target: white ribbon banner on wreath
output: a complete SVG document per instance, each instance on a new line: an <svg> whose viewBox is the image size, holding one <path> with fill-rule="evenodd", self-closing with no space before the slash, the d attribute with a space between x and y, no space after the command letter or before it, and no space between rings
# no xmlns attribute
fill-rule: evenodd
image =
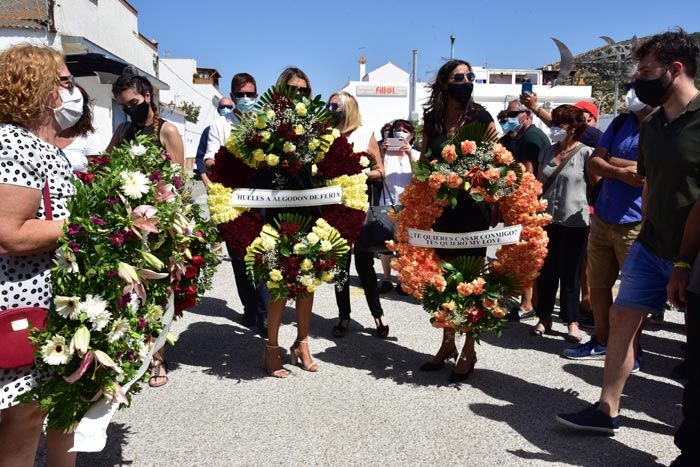
<svg viewBox="0 0 700 467"><path fill-rule="evenodd" d="M342 199L342 189L339 185L320 188L301 190L277 190L255 189L245 189L243 188L234 190L231 200L231 204L235 207L256 208L275 208L298 207L340 204Z"/></svg>
<svg viewBox="0 0 700 467"><path fill-rule="evenodd" d="M430 231L409 228L408 231L410 245L418 247L460 249L481 248L519 243L522 227L520 224L502 228L480 231L461 233L450 233Z"/></svg>
<svg viewBox="0 0 700 467"><path fill-rule="evenodd" d="M111 401L103 397L90 407L79 423L74 433L74 445L68 452L99 452L104 449L107 439L107 429L110 422L119 407L120 403ZM164 346L174 314L174 297L171 293L163 318L163 329L143 361L135 377L122 387L125 394L127 394L132 385L141 379L149 368L154 354Z"/></svg>

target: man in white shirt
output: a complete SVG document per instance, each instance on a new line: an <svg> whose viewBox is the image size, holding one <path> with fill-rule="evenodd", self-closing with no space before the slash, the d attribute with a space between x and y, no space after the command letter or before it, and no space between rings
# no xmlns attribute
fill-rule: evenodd
<svg viewBox="0 0 700 467"><path fill-rule="evenodd" d="M238 73L232 78L231 87L231 98L235 103L235 111L222 115L211 125L207 142L207 146L204 158L204 163L207 168L211 168L214 164L214 158L220 147L224 145L230 134L231 130L231 126L237 122L237 114L252 110L257 96L257 88L255 79L249 73Z"/></svg>

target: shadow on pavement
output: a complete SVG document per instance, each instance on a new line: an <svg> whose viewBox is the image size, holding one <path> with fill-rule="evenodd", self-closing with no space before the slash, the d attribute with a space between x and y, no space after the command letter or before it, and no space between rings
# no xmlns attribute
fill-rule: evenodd
<svg viewBox="0 0 700 467"><path fill-rule="evenodd" d="M77 458L76 467L110 466L117 465L121 466L126 465L133 465L135 461L124 460L122 446L126 445L130 429L123 424L113 422L108 426L107 433L108 441L103 451L94 453L78 453Z"/></svg>
<svg viewBox="0 0 700 467"><path fill-rule="evenodd" d="M621 411L623 418L623 426L632 420L625 420L625 411L642 412L665 425L658 426L650 426L654 432L667 435L673 435L675 428L681 421L681 412L680 405L682 398L683 388L676 383L670 382L663 382L643 377L643 373L630 375L625 386L621 402ZM590 385L601 386L603 381L603 367L572 363L563 366L563 370L572 375L580 378ZM641 372L645 372L645 364L643 359ZM640 430L648 428L639 426ZM638 422L645 424L649 422Z"/></svg>
<svg viewBox="0 0 700 467"><path fill-rule="evenodd" d="M479 416L506 423L521 436L534 446L532 451L520 449L507 452L524 459L584 466L617 465L661 465L653 455L627 446L612 438L577 434L560 427L554 419L555 413L580 410L585 407L575 391L541 386L507 374L485 369L477 369L468 384L491 397L506 402L506 405L483 404L470 404L471 410Z"/></svg>

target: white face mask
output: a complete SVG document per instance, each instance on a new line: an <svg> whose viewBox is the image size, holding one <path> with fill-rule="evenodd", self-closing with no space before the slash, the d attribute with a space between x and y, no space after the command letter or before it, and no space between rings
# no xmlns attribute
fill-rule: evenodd
<svg viewBox="0 0 700 467"><path fill-rule="evenodd" d="M551 127L550 130L550 138L554 144L563 141L567 136L568 132L560 127Z"/></svg>
<svg viewBox="0 0 700 467"><path fill-rule="evenodd" d="M405 131L395 131L394 133L394 137L398 138L402 138L404 139L407 143L410 137L410 133Z"/></svg>
<svg viewBox="0 0 700 467"><path fill-rule="evenodd" d="M59 90L59 94L62 100L62 104L58 107L53 109L54 117L61 130L65 130L74 126L79 121L83 114L83 105L84 103L82 94L76 86L71 91L63 88Z"/></svg>
<svg viewBox="0 0 700 467"><path fill-rule="evenodd" d="M630 111L635 113L640 111L648 107L647 105L640 101L636 94L635 89L631 88L625 97L626 106Z"/></svg>

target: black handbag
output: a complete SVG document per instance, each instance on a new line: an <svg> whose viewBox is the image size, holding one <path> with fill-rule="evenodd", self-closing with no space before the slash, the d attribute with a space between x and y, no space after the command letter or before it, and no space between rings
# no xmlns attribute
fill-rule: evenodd
<svg viewBox="0 0 700 467"><path fill-rule="evenodd" d="M390 205L378 205L381 196L374 197L374 183L369 183L371 204L368 210L366 220L355 246L357 249L369 251L377 253L390 253L390 251L386 246L385 242L394 239L395 229L395 225L389 217L390 211L398 212L397 207L384 179L382 177L382 184L383 188L388 195L391 203Z"/></svg>

